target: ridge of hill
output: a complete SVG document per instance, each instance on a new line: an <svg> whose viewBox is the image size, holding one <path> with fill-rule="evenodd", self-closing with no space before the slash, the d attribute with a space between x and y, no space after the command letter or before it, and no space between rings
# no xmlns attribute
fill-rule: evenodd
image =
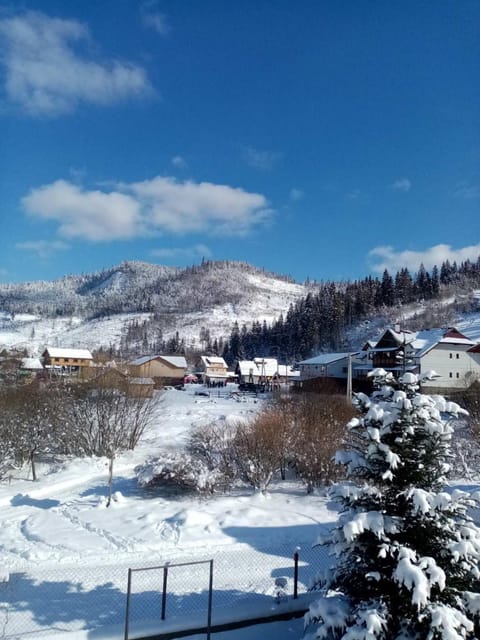
<svg viewBox="0 0 480 640"><path fill-rule="evenodd" d="M229 334L234 323L250 325L253 321L270 322L287 311L290 305L316 287L297 283L290 278L271 273L243 262L211 261L183 269L133 261L90 274L66 276L59 280L0 285L0 347L26 348L29 353L36 353L46 345L74 347L86 346L92 349L103 347L119 347L129 325L146 323L155 318L157 331L164 339L179 333L190 345L199 344L202 330L207 330L211 337L224 337Z"/></svg>

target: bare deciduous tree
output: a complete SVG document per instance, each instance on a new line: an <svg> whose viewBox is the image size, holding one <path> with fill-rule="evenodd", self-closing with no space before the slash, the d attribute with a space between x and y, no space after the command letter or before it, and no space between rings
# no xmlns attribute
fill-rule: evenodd
<svg viewBox="0 0 480 640"><path fill-rule="evenodd" d="M49 388L42 388L31 385L22 385L18 386L10 386L3 388L0 397L0 421L3 444L10 457L10 461L20 465L26 461L30 464L33 481L37 480L36 463L36 458L39 454L52 452L58 450L57 430L58 426L54 395Z"/></svg>
<svg viewBox="0 0 480 640"><path fill-rule="evenodd" d="M89 384L74 386L65 394L64 409L64 416L70 428L67 437L67 445L75 455L95 455L107 457L109 462L108 493L107 506L111 505L114 459L120 451L134 449L152 418L153 402L149 397L133 397L129 395L126 388L111 388Z"/></svg>

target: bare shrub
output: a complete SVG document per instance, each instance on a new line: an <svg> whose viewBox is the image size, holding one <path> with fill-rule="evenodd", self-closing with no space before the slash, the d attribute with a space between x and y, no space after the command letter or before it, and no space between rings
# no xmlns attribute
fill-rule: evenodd
<svg viewBox="0 0 480 640"><path fill-rule="evenodd" d="M279 435L278 426L278 416L277 411L267 410L259 414L249 423L240 423L236 425L236 433L232 444L236 461L241 479L256 489L265 493L276 472L280 470L284 454L284 443Z"/></svg>
<svg viewBox="0 0 480 640"><path fill-rule="evenodd" d="M343 396L330 396L311 393L296 395L297 401L295 406L294 425L295 434L294 443L294 455L297 474L305 484L308 492L312 492L315 487L328 484L339 479L340 470L333 460L335 453L346 437L346 425L356 412Z"/></svg>
<svg viewBox="0 0 480 640"><path fill-rule="evenodd" d="M210 469L200 460L186 453L167 452L160 458L153 459L135 468L137 479L140 486L148 488L168 488L183 492L195 492L203 496L213 494L219 485L223 484L223 474L218 470Z"/></svg>
<svg viewBox="0 0 480 640"><path fill-rule="evenodd" d="M187 451L195 461L197 461L208 470L217 472L219 481L216 486L217 488L222 487L224 491L229 488L238 476L238 465L232 444L234 440L235 436L236 427L223 422L206 425L198 428L193 431L187 444Z"/></svg>

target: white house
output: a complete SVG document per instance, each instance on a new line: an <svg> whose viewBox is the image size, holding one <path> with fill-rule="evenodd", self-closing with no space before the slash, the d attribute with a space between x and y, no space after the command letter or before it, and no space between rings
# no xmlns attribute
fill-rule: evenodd
<svg viewBox="0 0 480 640"><path fill-rule="evenodd" d="M464 388L480 377L480 346L454 328L450 328L435 342L416 352L416 357L419 363L421 373L433 370L439 375L438 379L423 382L422 387L426 389L430 388L449 389Z"/></svg>
<svg viewBox="0 0 480 640"><path fill-rule="evenodd" d="M267 384L274 381L283 381L288 382L299 378L299 372L291 368L293 367L286 365L280 365L276 358L269 358L257 357L252 360L242 360L237 362L236 372L239 383Z"/></svg>
<svg viewBox="0 0 480 640"><path fill-rule="evenodd" d="M407 370L416 373L425 373L433 370L440 376L433 380L425 381L421 386L427 390L438 389L459 389L469 385L476 379L480 378L480 346L455 328L450 328L446 331L439 329L424 330L419 332L413 332L397 328L386 330L372 348L367 348L367 357L373 367L381 367L398 375Z"/></svg>
<svg viewBox="0 0 480 640"><path fill-rule="evenodd" d="M367 373L373 369L380 367L399 375L406 371L421 373L433 370L439 377L429 381L425 381L422 386L427 390L461 389L480 379L480 343L476 343L460 332L455 328L451 328L446 331L438 329L427 330L416 332L401 329L397 326L386 330L376 342L368 341L361 351L352 353L324 353L299 363L300 373L299 382L325 378L347 380L350 356L353 381L365 379Z"/></svg>
<svg viewBox="0 0 480 640"><path fill-rule="evenodd" d="M201 376L202 380L207 383L219 383L226 382L231 375L228 369L228 367L223 357L215 356L204 356L202 355L198 364L197 371Z"/></svg>

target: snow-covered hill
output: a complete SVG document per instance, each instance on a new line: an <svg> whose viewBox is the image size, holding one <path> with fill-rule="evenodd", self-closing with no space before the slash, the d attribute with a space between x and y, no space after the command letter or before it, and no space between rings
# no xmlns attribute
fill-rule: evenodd
<svg viewBox="0 0 480 640"><path fill-rule="evenodd" d="M201 328L208 329L211 339L228 336L235 321L250 326L253 321L270 322L288 310L290 304L307 294L314 287L295 283L287 278L272 274L240 262L207 262L198 266L180 269L139 262L125 262L118 266L95 274L68 277L52 282L33 282L11 285L0 285L0 347L26 348L32 354L43 349L45 345L71 347L118 347L128 325L135 321L141 324L154 318L165 340L177 333L186 339L187 344L199 344Z"/></svg>

